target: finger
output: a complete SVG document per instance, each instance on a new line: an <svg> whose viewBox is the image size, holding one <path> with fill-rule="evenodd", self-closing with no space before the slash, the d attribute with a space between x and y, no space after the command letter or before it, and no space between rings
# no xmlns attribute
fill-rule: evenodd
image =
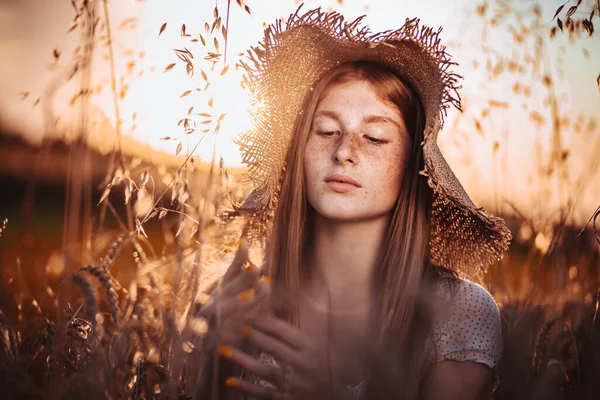
<svg viewBox="0 0 600 400"><path fill-rule="evenodd" d="M237 296L224 299L216 299L202 307L199 312L199 316L205 318L208 322L210 326L214 326L218 319L220 323L228 320L236 316L242 319L244 314L250 311L262 301L262 296L256 295L254 289L251 288L241 293Z"/></svg>
<svg viewBox="0 0 600 400"><path fill-rule="evenodd" d="M234 347L242 346L251 328L245 325L237 323L233 323L219 328L209 330L203 337L203 345L205 349L214 349L220 345Z"/></svg>
<svg viewBox="0 0 600 400"><path fill-rule="evenodd" d="M255 288L260 291L264 292L268 292L270 295L272 291L271 282L271 281L270 277L264 275L260 276L259 276L258 280L257 280Z"/></svg>
<svg viewBox="0 0 600 400"><path fill-rule="evenodd" d="M287 363L296 359L297 351L285 342L279 339L264 333L257 329L253 329L247 336L248 341L255 346L264 351L271 354L276 359L282 363Z"/></svg>
<svg viewBox="0 0 600 400"><path fill-rule="evenodd" d="M306 337L296 327L284 320L264 314L261 314L249 321L252 326L288 344L298 350L304 349L308 345Z"/></svg>
<svg viewBox="0 0 600 400"><path fill-rule="evenodd" d="M273 365L268 364L255 358L248 354L236 348L220 345L217 350L220 356L231 360L235 362L243 368L259 377L276 385L281 385L281 369Z"/></svg>
<svg viewBox="0 0 600 400"><path fill-rule="evenodd" d="M240 273L244 263L248 258L248 245L244 238L242 239L242 243L240 247L237 251L231 264L228 268L223 278L223 282L228 282L232 280L236 276Z"/></svg>
<svg viewBox="0 0 600 400"><path fill-rule="evenodd" d="M260 399L275 400L279 400L282 398L279 390L262 386L242 379L231 377L226 379L225 384L229 387L237 391L256 398Z"/></svg>
<svg viewBox="0 0 600 400"><path fill-rule="evenodd" d="M259 276L258 272L255 267L249 266L231 280L227 282L223 281L222 287L218 297L223 297L234 296L252 287L256 287L258 282Z"/></svg>

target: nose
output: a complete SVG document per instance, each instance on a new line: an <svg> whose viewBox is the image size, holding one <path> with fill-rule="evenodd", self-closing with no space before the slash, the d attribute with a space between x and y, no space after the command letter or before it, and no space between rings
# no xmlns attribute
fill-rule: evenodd
<svg viewBox="0 0 600 400"><path fill-rule="evenodd" d="M357 165L358 158L356 154L356 145L354 135L345 132L341 134L337 144L337 148L335 150L335 159L337 163L343 164L348 163L353 165Z"/></svg>

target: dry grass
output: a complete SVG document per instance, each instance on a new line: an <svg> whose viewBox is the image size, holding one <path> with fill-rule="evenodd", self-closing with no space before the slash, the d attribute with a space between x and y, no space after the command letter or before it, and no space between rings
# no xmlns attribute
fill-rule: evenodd
<svg viewBox="0 0 600 400"><path fill-rule="evenodd" d="M3 298L0 326L2 340L0 350L0 381L7 398L114 398L133 399L194 398L208 382L201 379L201 354L213 348L210 340L204 340L206 323L193 317L194 311L223 269L199 272L194 269L197 257L202 257L202 265L211 265L208 259L221 257L213 248L182 249L180 257L166 258L141 263L136 278L127 283L128 290L118 284L105 269L92 265L81 268L72 277L72 281L82 292L75 291L62 312L50 296L45 296L40 307L34 299L21 296L27 290L18 286L23 281L14 280L1 289L13 298ZM574 289L581 281L575 276L563 288L552 292L560 294L559 301L542 305L529 304L528 298L513 298L501 303L505 352L499 369L501 384L496 395L496 399L595 399L600 391L596 377L600 372L600 321L597 317L599 298L595 296L590 303L588 296ZM203 279L193 302L191 284L193 274L202 274ZM133 251L123 251L120 257L129 258L131 265L135 264ZM58 325L60 313L64 314L63 338ZM174 280L172 273L181 267L181 279ZM235 235L222 248L233 248ZM563 300L565 293L570 293L570 300ZM114 243L106 253L114 251Z"/></svg>

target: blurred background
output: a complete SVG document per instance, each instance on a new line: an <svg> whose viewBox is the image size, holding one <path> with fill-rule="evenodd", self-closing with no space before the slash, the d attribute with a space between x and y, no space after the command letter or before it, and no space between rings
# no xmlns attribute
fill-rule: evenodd
<svg viewBox="0 0 600 400"><path fill-rule="evenodd" d="M42 229L60 231L60 212L68 164L68 144L83 136L90 151L94 190L103 191L99 184L107 171L108 154L118 147L128 157L165 168L177 168L192 151L197 162L208 164L214 159L240 173L243 167L234 138L248 126L248 97L241 84L242 69L235 66L245 51L260 40L266 24L286 17L298 7L299 1L256 2L128 0L114 1L98 9L94 47L86 54L81 22L72 1L4 0L0 6L0 84L1 176L3 190L1 216L11 221L2 243L10 242L21 224L23 207L37 197L32 193L51 185L41 198L55 199ZM451 110L439 139L444 154L474 201L492 212L524 221L515 224L514 237L545 253L551 245L555 224L566 224L576 230L583 228L599 205L600 176L598 172L600 95L597 80L600 62L598 34L589 35L582 22L597 5L592 1L583 1L570 17L574 27L567 28L568 3L557 16L565 25L562 33L554 16L561 1L402 1L398 2L339 0L322 2L306 1L304 9L318 7L339 11L350 20L362 15L373 31L393 29L409 17L418 16L424 24L443 27L442 37L458 65L456 69L464 78L462 91L463 113ZM38 202L29 212L41 212L45 205ZM215 29L215 7L221 18L219 29ZM218 132L214 134L215 117L221 115ZM110 24L110 42L105 22Z"/></svg>
<svg viewBox="0 0 600 400"><path fill-rule="evenodd" d="M63 0L3 0L0 5L0 266L9 285L19 285L17 299L36 298L38 311L45 295L55 296L60 277L81 265L103 261L116 264L110 272L126 286L139 274L140 265L169 266L180 249L195 250L199 244L233 245L236 236L219 222L219 210L240 202L249 189L243 178L244 167L233 139L248 127L249 103L238 64L249 47L258 43L267 24L285 19L301 4L295 0L264 1L132 0L107 1ZM514 237L510 251L484 276L484 282L504 311L513 303L560 308L572 303L594 309L599 281L600 243L595 225L600 199L600 37L594 29L600 18L599 1L467 0L443 1L325 0L304 2L304 11L316 7L341 12L349 21L362 15L373 32L397 28L408 18L416 16L426 25L443 27L442 37L463 78L462 112L451 110L438 140L444 155L476 204L506 219ZM132 244L133 257L115 257L115 238L126 231L138 233L142 249Z"/></svg>
<svg viewBox="0 0 600 400"><path fill-rule="evenodd" d="M11 265L22 250L61 247L65 200L69 171L79 168L68 158L74 142L85 143L90 195L101 196L116 169L110 155L116 149L136 166L132 169L157 174L157 183L167 187L173 173L190 157L197 165L210 169L211 162L230 169L235 180L244 172L234 138L248 126L248 98L241 82L243 69L237 65L246 50L260 40L266 23L285 18L299 6L299 1L260 2L125 0L97 6L94 38L88 39L75 1L5 0L0 4L0 85L1 175L3 192L0 217L10 220L1 240L3 265ZM320 2L306 1L305 9L316 7L339 11L350 20L366 14L365 22L374 32L398 27L407 17L419 16L424 24L443 27L442 37L458 65L455 70L464 77L462 95L463 111L451 110L439 139L442 151L474 201L494 213L510 219L516 242L545 256L566 240L576 240L574 233L591 231L590 220L600 203L599 136L600 93L597 78L600 71L600 38L582 23L597 6L595 1L582 1L574 11L559 1L403 1L399 2L339 0ZM548 262L566 271L578 262L554 254ZM582 235L593 254L597 248L591 236ZM557 226L572 229L572 233L556 235Z"/></svg>

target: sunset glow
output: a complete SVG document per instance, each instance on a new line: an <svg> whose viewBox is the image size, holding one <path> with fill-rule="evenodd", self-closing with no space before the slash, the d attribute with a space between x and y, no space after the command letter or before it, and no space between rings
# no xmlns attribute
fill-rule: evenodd
<svg viewBox="0 0 600 400"><path fill-rule="evenodd" d="M550 213L561 204L554 184L533 197L524 195L536 180L539 159L550 153L553 134L547 88L541 82L544 73L551 74L560 112L571 117L562 133L562 146L581 156L567 160L571 176L584 176L600 143L591 143L585 129L593 129L600 107L600 96L593 83L600 55L590 49L598 46L598 39L582 39L577 45L569 45L566 37L558 37L545 46L546 54L538 69L528 66L528 71L513 73L508 65L494 65L500 56L520 57L526 47L518 47L509 28L488 26L472 2L436 3L434 14L429 3L407 2L391 11L387 2L333 1L329 3L307 2L305 9L317 5L338 10L350 19L366 14L365 22L373 31L393 28L407 16L418 15L425 24L444 27L443 37L459 66L456 70L465 77L462 92L464 114L451 111L439 141L448 161L474 198L492 207L506 209L505 200L536 213ZM249 3L251 14L233 2L230 8L227 38L227 63L222 57L214 65L204 59L208 52L216 52L214 38L219 42L219 53L223 54L225 42L222 31L207 32L204 25L213 23L214 3L185 0L170 2L151 0L141 2L129 1L109 3L119 91L125 91L119 102L123 132L152 147L173 154L181 147L180 156L200 142L196 155L209 162L214 152L230 166L240 166L240 154L232 140L248 126L248 95L240 86L242 70L235 67L241 53L261 39L264 25L286 16L298 6L295 0ZM9 100L8 93L26 91L41 93L56 71L68 69L68 53L77 43L75 32L35 40L38 68L51 62L52 48L60 48L63 56L52 70L37 73L34 81L20 80L19 69L5 70L2 76L11 77L4 86L9 88L2 97L7 122L35 141L41 138L43 127L40 110L31 110L32 100L21 102ZM95 57L94 80L102 90L91 99L99 119L106 118L114 125L115 114L109 82L111 72L106 51L103 47ZM61 89L53 98L55 112L60 113L63 126L74 116L69 100L76 85L72 84ZM581 210L577 219L581 221L594 209L593 190L585 190L580 200ZM173 49L188 49L193 55L194 74L191 78ZM541 20L550 21L555 8L555 2L543 2ZM227 2L217 2L222 25L226 24ZM201 124L223 115L218 135L213 134L214 123ZM185 117L196 128L194 133L184 134ZM597 173L590 184L600 190L600 180ZM65 26L69 27L69 9L64 5ZM500 79L489 72L502 67ZM547 31L552 24L548 21L540 30ZM15 46L5 40L0 46ZM182 36L182 27L185 23L186 36ZM212 119L195 114L210 114ZM201 70L206 73L207 81L202 77ZM227 73L219 76L226 65ZM203 35L205 47L198 38ZM167 73L164 68L174 63ZM158 35L164 23L167 27Z"/></svg>

